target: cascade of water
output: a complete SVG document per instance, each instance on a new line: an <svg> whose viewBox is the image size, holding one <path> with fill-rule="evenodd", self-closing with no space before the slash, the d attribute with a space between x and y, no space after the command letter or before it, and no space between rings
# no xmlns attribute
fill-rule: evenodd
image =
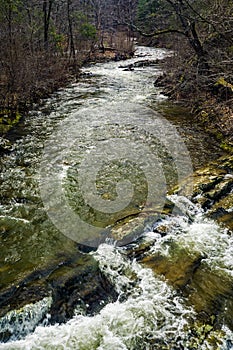
<svg viewBox="0 0 233 350"><path fill-rule="evenodd" d="M109 244L101 244L95 253L91 253L98 262L102 272L111 282L119 295L118 300L105 306L101 311L92 317L80 314L77 308L75 316L65 324L49 326L40 324L40 320L49 310L51 299L47 299L19 310L12 311L0 320L1 332L11 331L14 335L7 344L0 344L0 349L16 350L21 349L114 350L127 349L136 350L153 349L178 350L182 349L227 350L232 349L233 339L232 333L223 322L223 326L215 329L209 325L205 327L197 322L197 314L184 297L163 277L126 256L124 248L117 248ZM59 92L45 104L41 113L32 113L27 136L18 139L12 147L13 154L6 157L4 168L5 182L1 188L6 202L0 209L4 232L10 231L9 237L3 236L9 251L3 251L3 261L17 267L17 261L35 263L32 254L33 249L41 255L43 260L45 256L58 251L65 240L58 238L57 232L50 230L41 205L38 201L38 190L35 185L36 179L35 170L44 141L53 131L55 125L66 116L71 116L82 106L86 112L85 117L77 122L86 138L86 124L92 121L93 111L100 109L103 113L102 118L107 120L111 109L104 111L103 105L109 106L116 100L125 107L129 102L149 105L154 90L152 74L161 74L159 67L136 68L132 71L123 71L118 61L84 68L85 77L83 81ZM144 239L151 241L148 257L158 253L171 261L174 253L173 247L186 250L192 255L199 254L209 270L215 270L219 275L232 280L232 255L233 251L232 238L226 230L217 225L214 221L207 219L202 211L185 197L177 196L168 197L184 215L168 216L154 227L154 232L146 232ZM92 138L103 136L104 140L116 135L120 128L119 123L112 128L102 128L98 125L100 117L96 114L94 123L99 126L90 131L89 140L81 139L78 151L66 159L61 166L64 171L59 174L63 177L70 168L70 176L75 175L76 154L88 148L91 153ZM164 56L166 51L146 48L138 49L138 55L145 54L147 58L153 60ZM121 136L126 136L131 132L136 134L142 142L146 133L138 135L137 129L132 127L131 130L121 130ZM11 190L14 201L7 202L7 196ZM141 57L134 57L128 64L135 64ZM158 88L155 100L163 98ZM18 238L12 244L10 239L14 235ZM77 121L74 116L72 120L74 126ZM173 135L168 133L167 137L172 139ZM161 226L166 233L161 234ZM37 242L42 243L39 250ZM22 263L18 268L22 270Z"/></svg>
<svg viewBox="0 0 233 350"><path fill-rule="evenodd" d="M93 317L77 315L65 324L44 327L40 326L36 328L35 332L24 339L0 345L0 350L35 349L99 349L151 349L192 349L198 346L202 349L213 349L208 341L198 333L198 327L195 323L195 313L191 307L186 307L185 302L177 294L163 279L154 275L150 269L144 268L134 261L130 261L124 257L118 249L110 245L102 244L94 255L99 262L102 271L114 284L120 295L118 301L109 304L98 314ZM210 339L214 338L220 349L225 350L232 340L232 335L225 326L220 333L212 329L208 330ZM228 341L223 343L224 333Z"/></svg>

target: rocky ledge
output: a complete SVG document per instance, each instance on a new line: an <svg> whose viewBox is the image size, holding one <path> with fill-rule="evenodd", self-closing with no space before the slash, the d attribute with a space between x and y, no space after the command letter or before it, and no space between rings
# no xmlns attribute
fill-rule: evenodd
<svg viewBox="0 0 233 350"><path fill-rule="evenodd" d="M227 156L224 156L213 162L205 168L196 171L193 176L193 193L190 198L192 202L201 206L207 214L210 217L221 223L224 223L229 229L233 230L233 158L232 154ZM178 195L183 187L183 185L175 191Z"/></svg>
<svg viewBox="0 0 233 350"><path fill-rule="evenodd" d="M63 257L57 266L49 266L43 270L34 271L16 285L14 285L7 289L0 291L0 326L0 341L5 342L13 337L25 335L29 331L33 331L33 329L18 329L17 323L21 323L27 325L33 325L33 318L38 317L34 323L35 327L45 321L50 324L65 322L73 316L76 309L80 313L88 315L92 315L97 312L107 303L116 299L117 295L113 287L100 270L97 262L91 255L82 253L77 250L77 254L68 257ZM50 298L49 306L44 306L44 313L42 305L37 304ZM39 308L34 316L33 308ZM49 311L49 318L46 317Z"/></svg>
<svg viewBox="0 0 233 350"><path fill-rule="evenodd" d="M193 251L168 238L166 245L169 256L159 249L150 250L153 242L144 238L143 233L153 231L158 237L163 238L169 237L170 231L174 229L174 216L172 212L175 205L167 201L163 213L157 214L155 209L149 209L142 215L117 224L112 231L113 235L122 238L123 247L118 248L131 259L136 259L162 277L186 298L188 303L194 307L198 314L201 324L208 325L209 329L220 329L223 321L233 330L232 314L233 300L233 291L232 280L216 270L212 270L206 263L207 255L199 250ZM19 314L25 312L25 306L30 303L34 305L46 298L51 297L51 302L48 309L50 317L46 319L46 309L41 311L40 318L35 326L44 319L50 324L64 322L73 316L75 310L87 315L91 315L99 311L107 303L117 299L117 294L112 285L100 271L98 264L91 254L80 253L77 246L77 252L71 256L62 258L60 262L54 266L49 266L43 270L35 271L23 279L18 283L0 292L1 319L0 320L2 332L0 336L0 341L6 341L12 338L17 332L13 326L15 318ZM193 174L193 193L189 199L203 209L207 216L216 220L229 229L229 236L233 227L233 156L225 156L203 169L197 171ZM172 192L179 195L183 187L190 183L191 179L188 180ZM29 312L29 318L33 316L33 312ZM12 310L16 310L12 315Z"/></svg>
<svg viewBox="0 0 233 350"><path fill-rule="evenodd" d="M229 155L220 158L203 169L198 170L187 180L171 193L180 195L185 187L193 184L190 206L194 203L193 211L188 216L181 212L177 212L177 218L167 212L165 218L161 218L151 227L154 234L152 239L145 240L141 239L135 244L131 244L124 250L131 259L135 259L153 270L156 275L160 275L180 293L186 298L188 304L192 305L197 313L199 321L211 328L220 329L223 322L233 331L232 309L233 305L233 283L231 275L227 273L223 265L219 262L219 268L213 268L208 262L210 257L203 246L199 249L195 248L196 241L201 241L205 245L218 245L232 236L233 222L233 156ZM176 239L182 230L187 233L188 228L199 224L195 217L199 213L204 218L213 219L219 223L221 230L218 238L214 238L217 228L209 221L202 220L197 233L191 229L190 244L181 239ZM216 259L220 261L221 257L216 254ZM192 238L192 232L197 234ZM231 257L224 256L225 260ZM152 244L156 247L151 249Z"/></svg>

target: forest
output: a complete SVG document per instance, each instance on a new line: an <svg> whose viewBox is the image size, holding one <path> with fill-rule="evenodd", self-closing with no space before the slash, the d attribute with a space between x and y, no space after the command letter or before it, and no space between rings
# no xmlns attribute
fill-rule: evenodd
<svg viewBox="0 0 233 350"><path fill-rule="evenodd" d="M165 93L174 100L187 104L204 125L209 125L212 132L225 143L225 138L228 144L232 142L233 57L233 0L65 0L0 0L1 41L0 62L0 120L3 125L17 121L21 113L27 111L33 102L37 102L73 79L78 79L80 66L88 62L95 62L102 59L113 59L126 58L133 55L135 40L146 45L165 47L173 50L174 54L164 62L165 75L154 83L165 86Z"/></svg>

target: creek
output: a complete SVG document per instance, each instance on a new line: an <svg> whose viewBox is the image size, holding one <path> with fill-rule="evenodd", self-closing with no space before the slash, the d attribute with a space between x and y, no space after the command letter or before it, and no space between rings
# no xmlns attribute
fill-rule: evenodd
<svg viewBox="0 0 233 350"><path fill-rule="evenodd" d="M176 104L168 102L161 89L154 85L155 78L162 74L159 61L171 53L167 50L143 47L137 47L134 58L124 61L93 64L83 68L80 80L55 93L39 107L32 110L6 138L9 145L9 152L1 157L1 204L0 208L1 250L0 262L2 311L0 321L0 332L4 334L0 349L96 349L100 350L141 349L233 349L232 321L233 291L232 237L227 228L206 217L202 209L188 200L193 191L191 181L180 195L167 196L168 192L195 171L224 155L218 144L197 125L188 111ZM47 292L55 280L60 281L61 273L51 277L58 266L76 272L96 265L96 267L78 280L80 296L85 288L97 288L92 280L91 273L104 276L99 299L93 311L89 310L92 301L82 296L85 303L69 303L69 318L51 321L51 307L54 297ZM36 275L40 281L37 298L23 292L26 299L12 305L4 304L3 296L7 296L20 286L20 291L35 280ZM105 284L109 283L111 288L104 292Z"/></svg>

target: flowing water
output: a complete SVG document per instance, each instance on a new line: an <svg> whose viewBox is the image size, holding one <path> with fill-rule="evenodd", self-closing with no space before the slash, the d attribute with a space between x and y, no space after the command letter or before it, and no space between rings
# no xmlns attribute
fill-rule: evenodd
<svg viewBox="0 0 233 350"><path fill-rule="evenodd" d="M202 166L221 155L219 148L201 129L192 123L192 117L186 110L168 104L165 97L153 83L156 77L162 73L158 61L170 53L166 50L138 47L134 58L126 61L101 63L85 67L79 82L57 92L37 110L33 110L8 137L11 146L10 153L1 158L1 202L0 213L1 235L1 250L0 265L2 290L16 284L31 272L58 263L61 255L77 253L77 243L85 244L98 249L88 254L98 261L101 271L112 284L119 296L116 302L109 303L93 316L87 316L77 308L72 319L65 324L49 325L50 296L36 303L27 305L19 311L13 310L0 320L0 331L12 330L13 336L8 343L0 344L0 349L133 349L232 349L233 337L231 330L233 265L232 260L232 237L226 230L205 217L204 213L183 197L170 196L170 200L183 213L164 218L162 222L167 235L159 235L153 225L155 221L144 227L144 240L150 244L150 249L140 262L128 257L126 243L137 246L138 235L131 236L125 241L120 235L115 243L111 228L117 222L119 226L128 220L134 223L137 217L145 217L151 209L159 215L164 207L167 191L197 168ZM182 294L178 289L173 270L181 269L187 255L193 261L200 256L203 262L200 278L207 275L213 277L209 284L206 276L202 296L193 290ZM221 305L226 310L216 328L213 321L200 318L199 312L212 307L210 301L217 295L224 296ZM168 281L162 276L153 259L158 253L168 272ZM213 281L224 281L225 289L219 290L207 293ZM39 322L44 314L44 322Z"/></svg>

